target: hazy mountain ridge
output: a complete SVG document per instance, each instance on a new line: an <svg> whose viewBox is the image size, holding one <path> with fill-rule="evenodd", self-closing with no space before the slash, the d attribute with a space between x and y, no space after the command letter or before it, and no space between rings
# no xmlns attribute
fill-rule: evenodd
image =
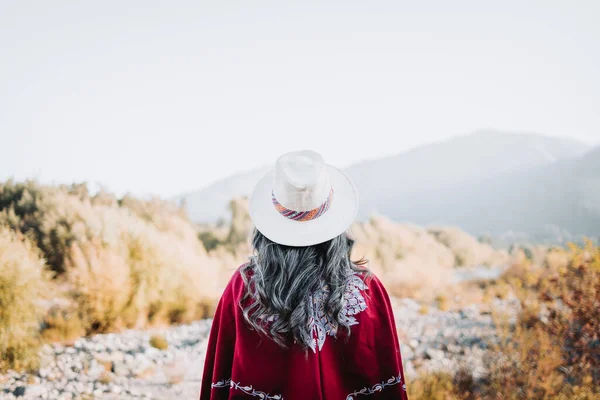
<svg viewBox="0 0 600 400"><path fill-rule="evenodd" d="M532 134L503 133L495 130L483 130L468 135L460 136L450 140L420 147L398 155L351 166L346 171L355 183L361 195L361 208L358 218L364 218L373 213L387 214L389 210L381 208L382 202L401 197L408 193L425 192L456 186L467 182L484 180L512 171L523 170L547 164L561 159L579 156L585 152L587 147L581 143L568 139L561 139ZM390 174L394 174L393 184L388 184ZM380 193L385 187L385 194Z"/></svg>
<svg viewBox="0 0 600 400"><path fill-rule="evenodd" d="M241 195L248 195L256 183L262 176L268 172L270 166L264 166L249 170L215 182L205 188L179 196L176 200L180 202L184 202L189 216L192 221L201 222L214 222L222 218L228 218L229 213L226 207L229 202L233 197Z"/></svg>
<svg viewBox="0 0 600 400"><path fill-rule="evenodd" d="M555 233L562 229L572 233L596 236L600 235L600 165L596 165L595 172L592 164L600 164L600 147L580 158L563 160L547 165L506 173L476 182L469 182L447 188L406 194L380 203L380 212L395 220L426 224L436 223L443 224L457 224L469 232L500 234L509 231L525 232L530 234Z"/></svg>
<svg viewBox="0 0 600 400"><path fill-rule="evenodd" d="M599 178L600 148L590 150L589 146L573 140L532 134L505 133L493 130L484 130L416 148L394 156L360 162L345 169L356 185L361 199L360 220L377 213L399 221L408 221L423 225L436 224L453 224L474 233L500 233L513 230L529 233L541 233L553 225L577 233L598 235L595 220L600 202ZM200 222L210 222L227 215L226 204L234 195L248 195L256 182L269 168L262 167L218 182L202 190L181 197L185 200L191 219Z"/></svg>

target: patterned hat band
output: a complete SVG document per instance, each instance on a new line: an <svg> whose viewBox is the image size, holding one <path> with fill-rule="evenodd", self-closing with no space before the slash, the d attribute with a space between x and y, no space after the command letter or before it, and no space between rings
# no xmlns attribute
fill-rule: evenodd
<svg viewBox="0 0 600 400"><path fill-rule="evenodd" d="M327 198L320 206L308 211L297 211L289 209L280 204L276 198L274 193L272 190L272 201L275 207L281 215L287 218L297 221L303 222L313 220L319 217L325 213L329 208L331 204L333 197L333 189L332 187Z"/></svg>

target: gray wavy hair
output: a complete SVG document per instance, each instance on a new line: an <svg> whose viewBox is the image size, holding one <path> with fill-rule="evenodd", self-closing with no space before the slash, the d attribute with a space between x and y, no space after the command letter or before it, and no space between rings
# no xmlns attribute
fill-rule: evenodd
<svg viewBox="0 0 600 400"><path fill-rule="evenodd" d="M291 340L308 348L313 338L310 324L311 314L310 304L312 294L326 283L329 287L329 296L326 300L325 310L330 317L335 331L343 327L349 337L350 326L341 313L347 284L354 273L364 273L368 276L370 272L364 265L368 262L364 258L354 262L350 259L354 241L351 237L344 233L326 242L311 246L301 247L284 246L271 241L255 229L252 236L252 245L255 253L240 271L245 282L246 290L240 302L244 317L251 329L267 336L283 347L287 347Z"/></svg>

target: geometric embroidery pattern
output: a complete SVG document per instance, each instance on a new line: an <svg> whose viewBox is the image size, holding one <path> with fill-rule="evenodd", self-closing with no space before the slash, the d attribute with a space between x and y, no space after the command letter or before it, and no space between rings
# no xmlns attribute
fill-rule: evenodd
<svg viewBox="0 0 600 400"><path fill-rule="evenodd" d="M313 294L310 306L311 317L309 322L312 326L313 338L310 348L316 353L317 349L321 350L328 335L334 337L337 335L337 330L332 323L332 319L326 311L326 302L329 297L330 289L328 285L324 283L322 287ZM346 287L341 314L341 318L350 326L358 324L355 316L367 308L365 300L360 292L367 289L366 285L357 273L353 273Z"/></svg>
<svg viewBox="0 0 600 400"><path fill-rule="evenodd" d="M274 192L272 192L272 201L275 207L280 214L289 219L302 222L307 221L313 220L321 216L327 211L331 204L333 196L333 188L332 188L327 198L323 204L318 207L311 210L305 211L297 211L289 209L279 203L275 196Z"/></svg>

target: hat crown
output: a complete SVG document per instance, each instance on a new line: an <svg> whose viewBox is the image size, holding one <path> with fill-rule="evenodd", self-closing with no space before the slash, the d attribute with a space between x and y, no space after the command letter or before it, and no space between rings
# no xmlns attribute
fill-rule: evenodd
<svg viewBox="0 0 600 400"><path fill-rule="evenodd" d="M321 206L328 198L331 188L330 180L327 171L326 165L321 155L313 151L307 150L301 150L284 154L276 161L273 188L273 193L279 203L289 209L297 211L308 211Z"/></svg>

